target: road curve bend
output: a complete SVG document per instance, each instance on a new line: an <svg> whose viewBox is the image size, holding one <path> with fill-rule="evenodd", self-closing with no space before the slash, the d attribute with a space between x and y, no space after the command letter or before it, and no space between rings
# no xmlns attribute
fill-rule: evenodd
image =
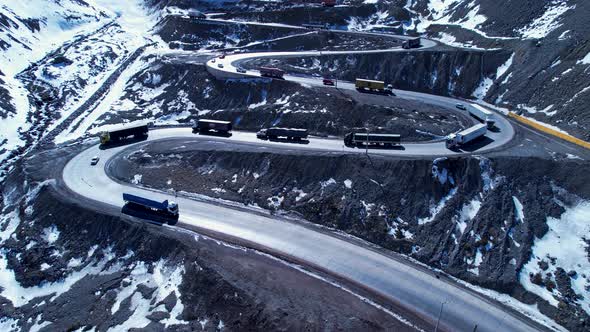
<svg viewBox="0 0 590 332"><path fill-rule="evenodd" d="M438 44L433 41L422 37L420 48L410 50L397 47L387 49L340 51L309 51L287 52L262 52L230 54L222 58L217 57L209 60L205 64L208 71L219 79L251 79L256 78L261 79L260 74L257 70L246 70L238 73L237 64L242 61L263 58L294 58L329 55L366 54L379 54L383 53L417 51L433 47ZM498 148L512 140L515 134L514 127L505 117L490 109L496 116L497 122L494 130L489 130L485 136L485 143L473 149L458 151L454 152L446 149L444 142L431 142L424 146L404 144L405 150L394 154L417 155L446 155L480 153ZM395 89L396 97L425 103L442 107L450 111L468 113L468 110L460 110L455 107L458 103L464 104L469 110L472 106L457 99L424 93L400 90ZM311 86L320 86L325 87L321 78L317 77L285 75L284 80ZM380 33L352 32L336 30L329 30L338 33L363 34L375 35L387 38L407 39L409 37L396 35ZM356 90L355 83L338 80L338 89L351 90ZM239 22L243 24L252 24L273 25L268 23ZM392 96L380 96L382 98L391 100ZM237 23L233 21L216 20L220 22ZM294 28L303 29L299 27L288 26Z"/></svg>
<svg viewBox="0 0 590 332"><path fill-rule="evenodd" d="M173 138L196 139L264 145L286 144L257 140L254 133L235 132L231 138L214 138L195 135L187 128L170 128L151 131L148 141L104 150L95 145L73 157L64 168L62 174L65 185L73 192L86 198L120 208L124 205L122 196L124 192L161 200L168 199L178 201L180 209L180 220L176 227L196 227L242 239L273 254L291 258L322 269L331 274L347 279L387 298L435 325L442 303L446 303L440 321L440 329L451 331L473 331L476 325L478 331L540 331L543 327L493 301L462 287L436 278L413 265L336 237L291 222L287 222L225 206L216 205L116 182L106 173L114 158L128 149L139 149L142 145L157 140ZM514 129L508 120L498 115L497 131L487 131L488 142L475 150L453 151L446 149L443 141L417 144L404 144L402 148L393 150L372 150L372 153L403 156L432 156L480 153L498 148L511 140L514 135ZM259 77L257 72L237 73L235 62L247 59L266 57L295 57L320 55L319 51L303 52L272 52L228 55L223 59L210 60L206 63L208 71L221 78L250 78ZM308 144L289 144L286 150L312 150L348 153L364 153L364 150L344 147L341 140L312 138ZM457 111L454 106L458 101L450 98L407 91L396 90L398 97L418 100ZM287 76L286 80L312 85L323 85L320 78ZM395 52L407 50L395 49L346 52L333 51L321 52L321 55L338 54ZM354 89L354 84L340 81L337 88ZM99 164L93 167L89 165L92 156L100 156ZM425 47L432 47L434 42L425 40Z"/></svg>
<svg viewBox="0 0 590 332"><path fill-rule="evenodd" d="M414 266L352 243L291 222L286 222L229 207L206 203L116 182L109 177L107 170L113 158L129 149L138 149L144 144L157 140L172 138L197 139L218 141L231 139L205 137L192 134L190 128L171 128L151 131L148 141L110 149L101 150L97 144L80 153L68 162L62 173L64 183L71 191L88 199L104 203L119 208L123 207L122 193L126 192L159 200L171 199L178 202L181 214L177 227L193 226L245 240L272 254L289 257L312 266L321 267L327 272L351 281L385 297L420 316L434 324L439 314L441 303L445 302L441 325L442 330L457 331L472 331L477 324L477 331L539 331L542 327L473 292L441 280ZM99 165L89 166L92 156L100 156ZM265 142L259 144L281 144L272 142Z"/></svg>

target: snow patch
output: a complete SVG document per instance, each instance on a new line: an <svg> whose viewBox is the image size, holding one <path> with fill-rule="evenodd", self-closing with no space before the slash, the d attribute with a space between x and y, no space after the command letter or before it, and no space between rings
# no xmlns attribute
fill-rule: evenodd
<svg viewBox="0 0 590 332"><path fill-rule="evenodd" d="M590 230L590 224L587 219L590 214L590 201L580 201L576 206L565 207L565 211L559 218L547 217L547 224L549 231L540 239L535 239L532 249L531 259L523 267L519 276L520 281L524 288L540 296L553 305L557 307L559 294L555 288L551 292L545 287L532 283L529 276L531 274L551 272L554 276L557 267L561 267L567 272L576 270L577 274L570 278L571 286L574 292L581 296L574 301L590 314L590 281L588 277L584 278L581 274L590 272L590 262L587 256L588 244L586 240ZM555 264L550 263L547 271L541 270L538 264L539 260L548 257L555 257Z"/></svg>

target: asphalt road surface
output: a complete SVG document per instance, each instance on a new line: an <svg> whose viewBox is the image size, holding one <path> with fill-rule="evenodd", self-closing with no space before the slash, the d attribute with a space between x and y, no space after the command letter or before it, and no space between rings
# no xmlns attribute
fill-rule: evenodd
<svg viewBox="0 0 590 332"><path fill-rule="evenodd" d="M243 239L256 244L272 253L293 258L301 262L320 267L329 272L363 286L386 297L434 324L439 314L441 303L445 302L441 325L442 330L472 331L476 324L479 331L538 331L541 327L472 292L434 277L417 268L353 243L295 224L240 210L147 190L132 185L115 182L106 172L110 160L126 149L139 147L143 142L104 150L95 145L74 157L63 169L63 181L72 191L87 198L122 208L124 204L122 197L124 192L159 200L167 199L177 201L180 208L180 221L176 228L187 224ZM233 138L220 138L195 135L187 128L173 128L151 131L148 141L177 137L191 137L195 139L251 141L251 134L237 133ZM89 166L92 156L101 157L97 166ZM309 149L310 147L298 144L290 147L294 149ZM318 147L326 149L322 143L334 140L318 140ZM260 141L260 144L282 144Z"/></svg>
<svg viewBox="0 0 590 332"><path fill-rule="evenodd" d="M472 331L476 325L478 331L540 331L543 327L493 301L488 300L473 292L435 277L412 265L342 239L293 223L228 207L206 203L116 182L107 175L111 160L126 149L139 147L143 142L130 145L102 150L96 145L75 156L63 169L63 181L72 191L87 198L117 207L124 207L122 196L124 192L159 200L169 199L179 202L180 214L179 227L190 225L239 238L253 243L271 253L292 258L361 285L387 298L435 325L441 309L441 304L445 303L439 329L453 331ZM391 150L371 149L371 153L405 156L431 156L479 153L498 148L510 141L514 135L514 129L508 120L497 114L497 131L488 131L485 139L479 143L460 151L451 151L445 148L444 142L404 143L401 148ZM204 137L190 133L190 129L173 128L151 131L148 141L180 137L198 139L247 142L252 144L269 145L282 144L284 150L315 150L354 153L365 153L363 149L345 148L340 139L329 139L311 138L308 144L291 144L287 147L282 143L256 140L254 133L235 132L231 138ZM237 73L234 64L241 60L260 57L295 57L320 55L319 51L304 52L280 52L237 54L205 63L209 70L218 77L239 78L259 77L258 72ZM455 109L456 100L426 94L395 90L399 97L418 100L461 112ZM303 84L321 85L321 78L286 76L285 79ZM407 51L397 48L388 50L354 51L354 53L374 53ZM338 89L354 89L354 85L349 82L338 82ZM101 157L97 166L89 166L92 156ZM349 54L353 52L326 51L320 54ZM423 39L423 47L431 47L435 43Z"/></svg>

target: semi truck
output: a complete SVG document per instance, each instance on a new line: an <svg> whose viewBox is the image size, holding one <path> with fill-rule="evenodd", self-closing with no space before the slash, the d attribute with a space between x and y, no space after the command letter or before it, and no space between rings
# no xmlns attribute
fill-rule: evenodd
<svg viewBox="0 0 590 332"><path fill-rule="evenodd" d="M385 85L385 82L381 81L362 79L357 78L355 81L355 86L358 91L365 92L376 92L389 94L393 94L393 88L391 84Z"/></svg>
<svg viewBox="0 0 590 332"><path fill-rule="evenodd" d="M401 144L401 136L398 134L384 134L372 133L352 132L345 135L344 140L345 146L349 147L374 146L379 146L390 147Z"/></svg>
<svg viewBox="0 0 590 332"><path fill-rule="evenodd" d="M147 138L148 134L149 128L150 123L140 123L142 124L126 125L121 125L113 129L106 131L101 132L99 135L100 139L100 143L104 145L117 143L132 136L136 139L140 139Z"/></svg>
<svg viewBox="0 0 590 332"><path fill-rule="evenodd" d="M277 68L267 67L260 67L259 70L261 76L264 77L283 79L284 77L285 72L282 70Z"/></svg>
<svg viewBox="0 0 590 332"><path fill-rule="evenodd" d="M200 119L193 123L192 128L194 133L199 132L197 133L204 134L210 134L215 133L221 135L229 135L232 129L232 123L229 121L216 120L208 119Z"/></svg>
<svg viewBox="0 0 590 332"><path fill-rule="evenodd" d="M266 140L267 139L271 139L284 138L288 140L304 140L308 138L308 133L307 129L287 128L272 127L270 128L264 128L257 132L256 136L260 139Z"/></svg>
<svg viewBox="0 0 590 332"><path fill-rule="evenodd" d="M322 24L316 23L309 23L307 24L302 24L302 26L308 29L313 30L328 30L330 29L330 25L327 23Z"/></svg>
<svg viewBox="0 0 590 332"><path fill-rule="evenodd" d="M123 193L123 199L126 205L127 206L135 209L139 209L172 219L178 220L179 215L179 211L178 204L172 201L164 200L166 201L161 202L138 196L126 193Z"/></svg>
<svg viewBox="0 0 590 332"><path fill-rule="evenodd" d="M495 123L495 118L493 112L492 112L477 104L471 104L471 106L468 110L471 115L486 124L488 129L490 129L494 127Z"/></svg>
<svg viewBox="0 0 590 332"><path fill-rule="evenodd" d="M405 49L418 48L421 46L421 42L419 37L415 38L414 38L406 40L402 42L402 48Z"/></svg>
<svg viewBox="0 0 590 332"><path fill-rule="evenodd" d="M449 149L454 149L458 148L479 138L485 135L487 131L487 124L478 124L474 126L461 131L460 132L451 134L446 137L446 147Z"/></svg>

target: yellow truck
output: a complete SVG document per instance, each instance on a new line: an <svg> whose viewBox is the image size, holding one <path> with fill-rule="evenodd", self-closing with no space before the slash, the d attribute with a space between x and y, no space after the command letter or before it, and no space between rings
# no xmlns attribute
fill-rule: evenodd
<svg viewBox="0 0 590 332"><path fill-rule="evenodd" d="M392 88L393 88L391 84L385 85L385 82L381 81L362 79L356 78L355 85L356 89L362 92L375 92L389 94L393 94Z"/></svg>

